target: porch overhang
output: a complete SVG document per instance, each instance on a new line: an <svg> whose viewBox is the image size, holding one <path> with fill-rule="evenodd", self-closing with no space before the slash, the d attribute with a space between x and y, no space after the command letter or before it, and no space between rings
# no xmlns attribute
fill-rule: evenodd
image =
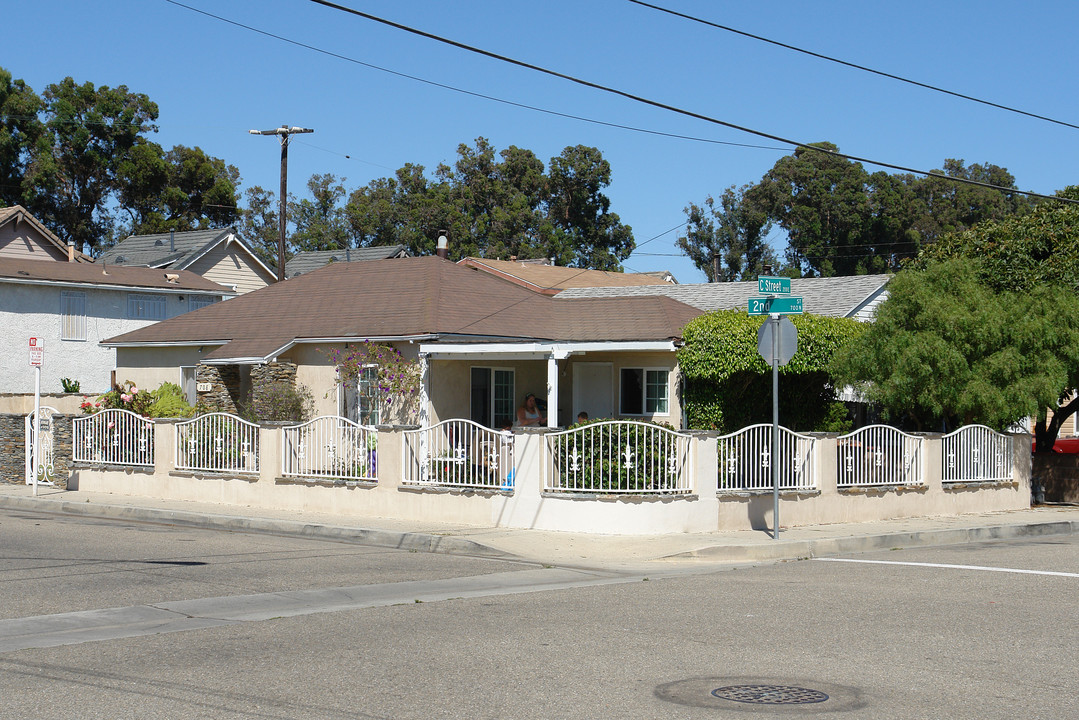
<svg viewBox="0 0 1079 720"><path fill-rule="evenodd" d="M430 359L479 360L563 359L570 356L593 352L675 352L679 344L673 340L653 340L649 341L614 341L550 342L510 343L504 342L482 343L420 343L420 351Z"/></svg>

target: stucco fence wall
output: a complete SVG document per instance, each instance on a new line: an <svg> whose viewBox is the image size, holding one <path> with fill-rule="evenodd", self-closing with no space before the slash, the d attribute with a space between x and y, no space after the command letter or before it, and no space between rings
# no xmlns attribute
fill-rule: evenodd
<svg viewBox="0 0 1079 720"><path fill-rule="evenodd" d="M281 476L281 425L260 425L260 473L243 475L174 471L173 421L159 421L155 435L156 467L144 470L75 463L68 484L73 489L283 510L500 527L614 534L653 534L760 529L772 526L772 493L719 493L718 488L718 447L715 433L694 433L691 445L692 493L680 496L643 495L631 497L543 492L544 430L521 429L514 433L515 483L512 490L468 490L403 484L403 427L379 427L377 483L334 484L328 481L309 482ZM781 492L780 521L784 527L928 516L943 516L1027 508L1030 504L1030 444L1028 435L1015 436L1011 481L946 485L941 479L941 437L926 436L927 451L922 454L924 484L917 487L842 489L836 487L836 436L820 436L814 455L819 488L812 492Z"/></svg>

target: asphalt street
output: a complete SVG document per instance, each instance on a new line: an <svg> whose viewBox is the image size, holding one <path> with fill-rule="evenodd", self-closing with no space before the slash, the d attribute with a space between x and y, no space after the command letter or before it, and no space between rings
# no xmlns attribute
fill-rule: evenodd
<svg viewBox="0 0 1079 720"><path fill-rule="evenodd" d="M1079 578L1079 538L1068 535L896 550L735 568L697 562L664 566L654 576L372 547L337 542L0 510L0 718L691 718L784 717L887 718L1079 718L1079 673L1075 672Z"/></svg>

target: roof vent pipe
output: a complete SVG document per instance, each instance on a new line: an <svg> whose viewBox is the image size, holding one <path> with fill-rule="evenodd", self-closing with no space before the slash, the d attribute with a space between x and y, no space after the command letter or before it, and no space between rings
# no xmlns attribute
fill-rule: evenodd
<svg viewBox="0 0 1079 720"><path fill-rule="evenodd" d="M175 252L174 239L174 230L170 230L170 253Z"/></svg>
<svg viewBox="0 0 1079 720"><path fill-rule="evenodd" d="M436 244L436 255L444 259L448 259L448 242L447 232L444 230L440 230Z"/></svg>
<svg viewBox="0 0 1079 720"><path fill-rule="evenodd" d="M350 248L346 248L346 262L351 262L351 257Z"/></svg>

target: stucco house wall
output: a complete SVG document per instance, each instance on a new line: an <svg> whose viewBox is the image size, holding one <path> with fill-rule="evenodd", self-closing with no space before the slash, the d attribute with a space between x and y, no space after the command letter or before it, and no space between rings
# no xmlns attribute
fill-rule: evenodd
<svg viewBox="0 0 1079 720"><path fill-rule="evenodd" d="M116 351L97 344L103 339L149 325L154 321L127 318L128 295L138 289L122 290L36 285L5 284L0 287L0 326L4 327L7 340L0 351L0 393L34 393L34 369L29 365L28 338L38 337L44 340L44 362L41 375L41 392L56 393L62 390L61 377L79 381L81 393L100 394L110 389L111 374L116 365ZM64 290L83 292L86 298L86 340L61 340L61 294ZM189 310L188 295L167 295L166 316L172 318ZM128 379L118 373L117 381Z"/></svg>

